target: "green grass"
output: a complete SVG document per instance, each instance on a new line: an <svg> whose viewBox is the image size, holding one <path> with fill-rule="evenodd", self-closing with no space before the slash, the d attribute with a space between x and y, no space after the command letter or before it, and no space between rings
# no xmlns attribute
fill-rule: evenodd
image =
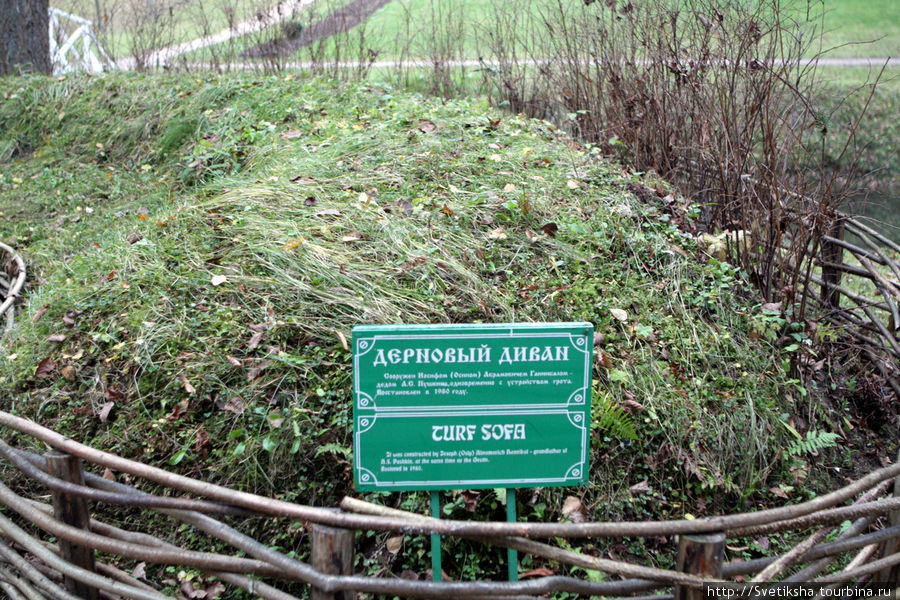
<svg viewBox="0 0 900 600"><path fill-rule="evenodd" d="M665 186L598 160L547 122L503 115L476 101L435 101L389 88L280 77L193 77L109 75L89 78L7 79L0 105L1 144L13 149L0 174L0 238L23 252L31 274L16 326L0 346L0 381L8 391L4 407L94 446L205 479L302 502L332 505L350 490L351 361L343 343L356 323L553 321L590 320L604 337L597 351L590 485L578 490L547 489L523 511L528 517L557 519L564 495L576 492L595 518L682 516L697 499L711 511L775 500L768 488L793 481L786 468L800 459L779 454L795 436L787 418L801 410L825 431L843 418L803 407L816 382L791 382L786 369L792 352L813 353L816 341L780 352L772 345L788 325L760 311L734 268L710 258L672 225L696 213L681 203L641 202L629 190L636 185ZM424 511L424 494L378 498ZM646 479L653 492L633 497L627 488ZM629 313L626 324L611 317L614 307ZM98 416L109 401L115 404L106 423Z"/></svg>

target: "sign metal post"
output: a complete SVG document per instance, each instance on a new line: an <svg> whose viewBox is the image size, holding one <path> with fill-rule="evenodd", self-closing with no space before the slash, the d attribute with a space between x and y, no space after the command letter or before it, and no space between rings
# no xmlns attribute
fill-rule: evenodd
<svg viewBox="0 0 900 600"><path fill-rule="evenodd" d="M507 521L511 523L517 521L516 510L516 492L514 488L508 488L506 492L506 505ZM508 556L508 581L513 582L518 580L518 554L517 549L509 548L507 552Z"/></svg>
<svg viewBox="0 0 900 600"><path fill-rule="evenodd" d="M440 534L433 534L431 537L431 554L433 581L437 582L442 580L441 538ZM440 519L440 504L439 491L433 489L430 494L431 516L436 519Z"/></svg>

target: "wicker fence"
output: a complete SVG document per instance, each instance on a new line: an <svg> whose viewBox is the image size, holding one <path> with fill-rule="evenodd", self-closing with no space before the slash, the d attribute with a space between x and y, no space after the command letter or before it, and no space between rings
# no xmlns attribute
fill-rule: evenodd
<svg viewBox="0 0 900 600"><path fill-rule="evenodd" d="M673 521L564 523L517 523L438 520L346 497L338 510L295 504L222 487L178 475L88 447L20 417L0 411L0 426L44 443L53 450L41 457L0 442L0 456L38 484L35 498L26 498L0 483L0 503L9 509L0 518L0 586L11 599L129 598L147 600L166 598L157 588L122 571L140 562L197 569L267 600L294 600L298 582L311 586L314 598L353 598L353 594L442 598L522 598L563 592L610 597L699 598L705 582L814 582L820 584L873 581L900 583L900 462L876 471L843 488L804 503L752 513ZM568 576L546 576L515 582L438 582L352 575L352 534L346 530L433 534L477 540L569 565L607 573L607 581L598 583ZM184 550L146 532L129 531L89 518L86 501L159 512L235 549L235 555ZM664 569L573 551L563 540L577 538L650 538L676 535L679 543L671 549L677 569ZM253 516L302 521L312 532L311 562L302 562L244 535L222 520ZM801 541L788 552L770 557L722 564L727 539L792 531ZM82 462L152 482L173 495L153 495L82 470ZM116 558L116 566L96 561L94 550ZM58 546L40 540L40 535L55 537ZM849 528L837 529L844 521L853 521Z"/></svg>

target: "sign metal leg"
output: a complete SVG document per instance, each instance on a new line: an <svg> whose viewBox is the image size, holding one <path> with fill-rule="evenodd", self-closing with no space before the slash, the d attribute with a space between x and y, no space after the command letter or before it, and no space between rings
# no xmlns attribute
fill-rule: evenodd
<svg viewBox="0 0 900 600"><path fill-rule="evenodd" d="M439 534L431 535L431 552L433 581L437 582L441 580L442 567L441 560L441 537ZM430 495L431 517L440 519L440 500L438 491L431 491Z"/></svg>
<svg viewBox="0 0 900 600"><path fill-rule="evenodd" d="M516 510L516 490L513 488L509 488L506 495L507 521L511 523L517 521ZM518 554L517 550L510 548L508 551L508 581L513 582L518 580Z"/></svg>

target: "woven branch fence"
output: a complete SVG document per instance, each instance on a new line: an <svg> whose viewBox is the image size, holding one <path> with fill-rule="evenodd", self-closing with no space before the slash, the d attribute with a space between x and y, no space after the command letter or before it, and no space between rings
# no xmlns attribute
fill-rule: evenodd
<svg viewBox="0 0 900 600"><path fill-rule="evenodd" d="M122 570L139 562L196 569L267 600L296 600L297 582L310 586L312 598L348 598L363 595L442 598L525 598L565 592L597 597L701 598L707 582L813 582L821 585L865 581L889 582L900 588L900 462L878 470L847 486L804 503L751 513L675 521L560 523L477 522L435 519L346 497L339 510L295 504L206 483L91 448L23 418L0 411L0 426L44 443L52 449L43 456L20 450L0 439L0 457L38 484L36 498L25 498L0 482L0 503L8 509L0 517L0 586L11 599L131 598L137 600L159 600L168 596ZM353 531L399 532L408 535L439 535L470 539L549 559L557 563L607 573L610 580L598 583L568 576L547 576L515 582L439 582L352 575ZM235 549L234 555L182 549L147 532L127 530L90 518L86 501L157 511ZM593 538L649 538L659 536L678 536L672 552L677 569L665 569L577 552L562 540ZM301 521L311 532L311 562L297 560L237 531L223 520L254 516ZM789 552L769 557L722 564L727 539L791 531L799 541ZM155 483L173 495L153 495L83 470L82 462ZM116 558L114 566L95 559L95 550ZM57 545L42 541L41 536L56 538Z"/></svg>
<svg viewBox="0 0 900 600"><path fill-rule="evenodd" d="M0 322L2 322L2 334L11 329L14 323L14 305L24 285L26 277L26 268L23 259L9 246L0 241L0 265L2 269L0 273L0 294L2 294L2 302L0 302Z"/></svg>

